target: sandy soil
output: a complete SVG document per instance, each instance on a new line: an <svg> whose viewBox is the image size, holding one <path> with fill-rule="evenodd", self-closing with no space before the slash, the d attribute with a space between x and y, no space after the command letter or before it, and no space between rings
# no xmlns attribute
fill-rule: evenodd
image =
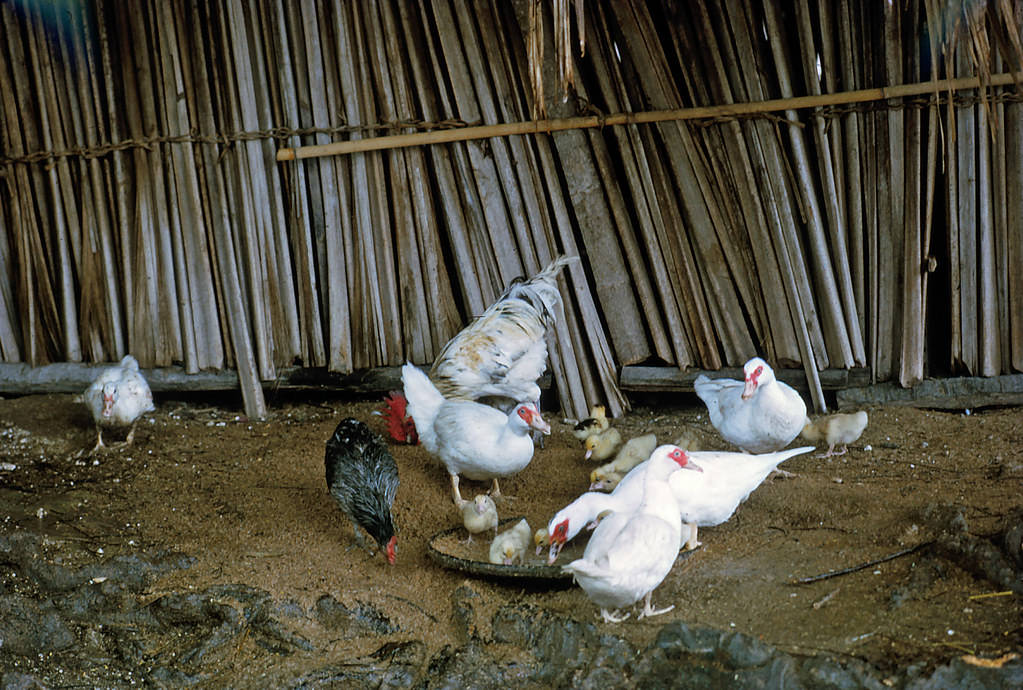
<svg viewBox="0 0 1023 690"><path fill-rule="evenodd" d="M157 399L158 410L139 424L134 447L75 459L74 453L95 439L87 412L68 395L49 395L0 400L0 477L0 517L3 533L29 529L50 536L48 558L67 564L145 549L167 548L193 555L196 563L161 580L147 595L241 582L308 607L326 593L347 605L370 602L401 628L394 638L424 640L433 650L454 643L450 594L467 579L492 607L523 600L582 621L598 621L597 608L571 583L484 579L442 567L427 555L430 537L461 522L452 504L446 472L420 447L391 445L402 479L394 509L400 533L396 566L353 545L352 528L325 491L323 445L340 419L351 415L384 432L375 401L273 399L269 420L249 421L231 401ZM784 465L796 478L771 480L756 491L727 524L700 531L704 546L680 562L655 594L655 605L676 604L675 611L657 618L602 627L646 645L663 624L676 620L745 632L787 651L811 655L821 651L863 659L884 669L921 661L929 665L967 653L995 656L1023 647L1023 615L1015 597L999 595L994 585L922 550L850 574L801 586L790 581L870 561L931 540L926 512L929 505L962 505L972 534L993 534L1011 511L1023 505L1023 409L979 410L969 414L890 408L872 410L868 429L847 455L825 460L807 454ZM500 504L502 517L525 516L535 528L587 487L591 468L565 423L556 417L553 434L526 470L501 486L516 499ZM694 396L649 400L616 424L626 436L655 432L663 442L686 434L698 436L707 448L723 448ZM379 646L380 639L317 640L332 653L368 654ZM466 497L486 486L463 480ZM241 649L236 661L240 669L251 663Z"/></svg>

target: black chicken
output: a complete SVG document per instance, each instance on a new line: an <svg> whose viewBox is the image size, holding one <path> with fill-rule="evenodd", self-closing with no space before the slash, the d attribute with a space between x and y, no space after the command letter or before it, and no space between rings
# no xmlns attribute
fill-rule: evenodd
<svg viewBox="0 0 1023 690"><path fill-rule="evenodd" d="M367 546L359 529L361 525L385 551L389 563L394 564L397 550L395 531L391 511L399 481L396 463L381 438L360 421L347 417L339 423L326 445L325 458L326 481L329 493L334 497L341 509L353 522L356 539L363 548Z"/></svg>

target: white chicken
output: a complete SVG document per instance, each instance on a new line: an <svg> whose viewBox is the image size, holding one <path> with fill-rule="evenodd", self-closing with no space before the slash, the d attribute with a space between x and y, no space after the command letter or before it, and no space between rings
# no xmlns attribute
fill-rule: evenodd
<svg viewBox="0 0 1023 690"><path fill-rule="evenodd" d="M628 440L612 461L593 470L590 476L591 484L588 490L593 491L601 490L608 491L613 489L632 468L648 459L657 445L656 434L648 434Z"/></svg>
<svg viewBox="0 0 1023 690"><path fill-rule="evenodd" d="M136 423L142 414L155 410L152 394L148 383L140 372L137 360L131 355L125 355L117 365L106 368L97 376L87 390L77 398L89 408L96 425L97 441L90 453L105 447L102 437L103 430L130 427L127 436L122 446L132 445Z"/></svg>
<svg viewBox="0 0 1023 690"><path fill-rule="evenodd" d="M555 318L555 308L560 298L556 280L561 268L579 258L561 256L528 280L516 279L505 291L500 298L446 344L432 365L429 376L444 398L460 400L475 400L486 397L504 400L503 410L518 402L531 402L539 406L540 390L537 381L546 370L547 350L546 335ZM412 417L418 421L413 411Z"/></svg>
<svg viewBox="0 0 1023 690"><path fill-rule="evenodd" d="M785 383L776 380L773 369L761 358L755 357L744 365L744 381L728 379L710 379L702 375L695 380L694 387L697 394L706 405L711 423L725 440L750 453L762 453L775 451L785 447L797 437L807 421L805 402L797 392Z"/></svg>
<svg viewBox="0 0 1023 690"><path fill-rule="evenodd" d="M491 495L495 498L501 497L498 479L518 473L528 465L535 453L530 429L549 435L550 427L542 418L533 402L520 403L508 415L487 405L465 400L446 400L424 372L408 362L402 369L402 377L409 413L414 420L420 440L425 449L440 460L449 472L455 504L460 507L465 503L459 491L459 475L478 481L493 480Z"/></svg>
<svg viewBox="0 0 1023 690"><path fill-rule="evenodd" d="M858 440L867 426L868 420L867 412L862 410L854 413L840 413L824 417L813 422L807 422L801 433L803 439L815 443L823 441L829 444L827 452L817 457L827 458L837 455L842 455L846 453L848 444ZM841 451L835 451L835 446L841 444Z"/></svg>
<svg viewBox="0 0 1023 690"><path fill-rule="evenodd" d="M600 607L604 622L621 622L628 618L630 614L620 615L619 610L646 597L639 619L672 611L674 605L659 610L652 607L652 593L663 581L671 570L677 556L682 527L679 509L667 480L689 464L684 452L676 447L666 445L657 449L650 458L643 480L642 498L633 508L615 512L601 521L588 542L582 557L563 567L565 571L571 573L590 599Z"/></svg>
<svg viewBox="0 0 1023 690"><path fill-rule="evenodd" d="M472 501L467 501L462 505L461 510L464 525L469 534L467 541L472 542L473 535L492 529L496 534L499 521L496 504L492 498L485 494L477 494Z"/></svg>
<svg viewBox="0 0 1023 690"><path fill-rule="evenodd" d="M520 564L524 563L526 550L529 545L532 531L526 519L523 518L510 528L497 535L491 543L489 551L489 559L492 564L507 565Z"/></svg>

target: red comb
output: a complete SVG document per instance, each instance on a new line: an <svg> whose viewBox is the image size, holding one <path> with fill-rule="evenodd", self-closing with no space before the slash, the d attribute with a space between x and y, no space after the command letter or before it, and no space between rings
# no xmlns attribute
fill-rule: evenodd
<svg viewBox="0 0 1023 690"><path fill-rule="evenodd" d="M387 424L389 435L396 441L413 445L418 444L418 438L413 421L407 414L407 402L404 396L398 391L391 391L384 399L385 407L380 411Z"/></svg>

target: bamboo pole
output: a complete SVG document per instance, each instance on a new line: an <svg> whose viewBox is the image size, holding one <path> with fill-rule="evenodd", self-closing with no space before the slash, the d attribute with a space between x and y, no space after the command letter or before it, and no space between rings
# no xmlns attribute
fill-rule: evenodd
<svg viewBox="0 0 1023 690"><path fill-rule="evenodd" d="M923 325L925 309L922 290L923 270L921 231L923 223L921 177L923 167L922 138L922 112L918 110L904 112L905 137L902 146L906 159L904 185L902 196L905 212L903 233L902 264L902 302L901 353L899 359L899 383L907 388L920 382L924 375L924 336ZM910 71L909 78L920 80L920 57L911 50L905 58ZM908 13L906 19L911 22L911 35L919 35L922 29L917 19L919 8L915 0L910 7L918 11Z"/></svg>
<svg viewBox="0 0 1023 690"><path fill-rule="evenodd" d="M484 10L490 14L480 16L478 23L486 60L491 65L494 103L498 116L504 119L524 117L530 108L525 96L523 81L515 78L514 56L522 53L511 42L512 28L497 13L499 6L492 2ZM511 137L509 141L514 168L528 216L529 238L535 263L530 269L534 272L550 263L559 253L541 180L540 161L534 144L528 137ZM593 373L584 349L575 342L579 332L573 333L568 324L577 319L564 278L558 277L561 300L552 336L549 336L551 369L563 407L569 409L584 406L588 386L584 382L592 383Z"/></svg>
<svg viewBox="0 0 1023 690"><path fill-rule="evenodd" d="M313 222L311 217L314 207L323 209L313 198L313 193L319 186L318 176L309 169L319 166L296 164L285 169L285 174L291 172L289 209L292 214L288 222L293 247L291 254L294 259L300 341L299 352L303 362L313 366L324 366L327 359L321 317L321 304L316 266L316 255ZM275 16L268 22L274 32L269 40L279 47L276 59L278 74L281 117L290 122L300 123L308 119L300 106L298 64L305 62L305 52L292 54L291 46L301 47L301 43L290 40L284 3L274 3ZM290 141L300 145L300 137L294 136ZM293 3L289 3L291 13L296 9Z"/></svg>
<svg viewBox="0 0 1023 690"><path fill-rule="evenodd" d="M828 358L830 366L847 367L854 365L854 355L843 312L843 307L828 251L825 226L815 189L808 150L801 132L790 127L788 134L798 176L802 200L808 213L807 228L813 265L815 269L819 313L823 320L822 324L828 350ZM780 43L776 40L771 42L779 85L782 93L792 93L787 60ZM773 1L765 3L768 34L776 37L784 34L777 8ZM790 119L795 119L795 111L787 113Z"/></svg>
<svg viewBox="0 0 1023 690"><path fill-rule="evenodd" d="M818 369L827 362L825 349L799 244L795 231L797 225L786 189L786 179L777 134L767 122L755 121L749 129L751 160L757 175L756 184L774 202L763 204L768 224L773 232L778 260L788 299L789 316L795 331L800 357L813 404L818 413L827 409ZM748 10L740 2L728 2L728 26L732 27L732 44L736 47L738 64L755 65L757 61L749 36L741 27L752 27ZM745 92L757 97L764 93L762 81L756 75L763 73L759 67L755 70L742 70L746 80Z"/></svg>
<svg viewBox="0 0 1023 690"><path fill-rule="evenodd" d="M55 226L60 229L54 234L56 245L52 250L59 277L60 326L58 331L62 340L62 355L71 361L82 361L75 290L71 273L71 253L66 227L76 231L82 226L73 192L75 188L71 181L68 160L57 160L47 173L50 189L50 203L55 215ZM38 5L29 12L29 41L30 65L37 89L43 98L38 111L43 146L48 150L65 148L61 115L61 109L58 105L53 73L43 21Z"/></svg>
<svg viewBox="0 0 1023 690"><path fill-rule="evenodd" d="M676 363L676 351L686 352L683 323L674 295L663 251L657 238L665 233L664 221L655 192L649 166L638 126L628 126L621 128L612 128L610 134L615 138L625 170L625 182L630 187L631 203L637 215L639 233L643 240L645 252L643 266L649 266L649 278L646 270L632 269L637 292L650 332L655 354L667 363ZM620 65L611 56L613 48L604 40L605 33L596 30L589 43L590 57L603 102L618 110L629 109L630 103ZM603 8L599 7L599 26L606 26ZM684 362L688 357L681 356L679 362Z"/></svg>
<svg viewBox="0 0 1023 690"><path fill-rule="evenodd" d="M997 277L995 231L992 203L993 188L996 181L992 180L993 157L991 139L998 125L990 122L987 108L978 105L975 138L977 154L977 278L978 356L978 376L994 376L1000 373L1001 356L999 338L999 315L997 293Z"/></svg>
<svg viewBox="0 0 1023 690"><path fill-rule="evenodd" d="M480 283L483 274L470 270L475 260L470 247L470 218L482 218L476 196L467 187L459 183L456 171L458 158L463 150L461 146L432 147L428 152L431 167L440 188L449 191L438 196L450 247L455 260L456 273L461 283L461 295L470 314L480 314L488 307ZM411 70L411 83L416 87L419 106L424 117L430 120L438 119L442 111L438 102L438 91L429 87L434 78L422 53L430 54L428 39L422 32L423 22L419 16L412 17L413 7L403 3L400 8L401 29L410 39L409 61ZM437 352L455 334L453 330L438 339Z"/></svg>
<svg viewBox="0 0 1023 690"><path fill-rule="evenodd" d="M120 292L119 301L112 310L112 317L122 322L123 338L121 345L123 349L115 351L116 356L130 350L134 341L135 320L126 313L135 302L135 277L130 270L130 241L132 212L131 207L132 189L126 161L136 158L134 154L116 151L111 153L113 194L114 200L112 239L117 255L110 260L110 273L120 278ZM102 83L107 111L103 114L99 109L101 99L97 98L97 122L109 124L111 139L116 141L122 138L123 116L118 108L119 99L115 95L114 55L117 48L116 41L111 39L107 22L99 21L96 25L102 71ZM107 16L103 0L96 0L96 12L98 16ZM122 25L121 16L114 14L115 19L110 24L115 27ZM119 298L111 294L108 298L112 304ZM97 87L96 94L101 92Z"/></svg>
<svg viewBox="0 0 1023 690"><path fill-rule="evenodd" d="M254 420L266 417L266 406L251 340L249 323L235 248L225 176L217 151L211 146L202 146L200 164L205 183L201 188L205 197L211 246L216 270L214 277L219 285L221 312L225 323L224 336L238 374L246 415ZM213 60L206 61L205 47L212 44L207 33L213 30L208 21L204 21L198 4L191 5L191 22L193 43L200 59L195 60L197 97L197 126L201 132L215 132L214 105L215 97L209 86L220 81L216 72L207 72L207 63L216 71L217 63Z"/></svg>
<svg viewBox="0 0 1023 690"><path fill-rule="evenodd" d="M1013 318L1010 309L1009 275L1011 270L1009 261L1010 249L1009 237L1012 233L1008 211L1008 178L1006 104L999 101L995 106L995 115L998 126L992 134L992 176L994 180L992 206L995 235L995 246L998 311L998 345L1000 352L999 373L1007 373L1011 372L1011 325ZM1000 55L996 55L994 69L1001 71L1003 61Z"/></svg>
<svg viewBox="0 0 1023 690"><path fill-rule="evenodd" d="M982 106L972 106L956 111L956 145L954 153L957 159L957 190L955 212L958 217L958 226L955 240L958 258L958 290L960 326L958 332L953 332L953 337L959 340L960 365L971 375L979 374L979 355L978 342L979 328L977 310L978 301L977 260L977 225L978 221L977 194L978 168L973 150L966 145L977 136L977 115ZM956 56L957 70L964 71L971 69L965 48L960 47ZM952 259L956 262L956 254L952 254Z"/></svg>
<svg viewBox="0 0 1023 690"><path fill-rule="evenodd" d="M110 163L93 158L88 161L96 218L97 239L102 252L100 262L105 290L103 297L106 308L96 336L104 340L104 351L110 353L110 360L120 359L127 350L121 287L125 279L118 271L116 244L113 231L116 221ZM81 6L78 12L72 12L75 60L79 65L88 65L88 69L79 69L79 91L85 122L85 142L90 146L107 139L106 123L101 110L99 57L95 53L94 41L84 41L88 24L85 7ZM84 249L80 261L85 260ZM105 28L96 30L105 32Z"/></svg>
<svg viewBox="0 0 1023 690"><path fill-rule="evenodd" d="M733 120L693 133L692 142L702 141L714 162L694 163L694 169L704 168L706 172L697 176L708 200L713 186L722 189L719 204L723 212L715 219L721 247L704 243L701 247L700 273L715 265L715 255L733 253L730 264L731 279L738 285L749 283L744 292L748 300L745 305L754 326L755 337L767 356L774 361L796 359L798 355L794 332L784 303L779 300L768 300L765 296L785 293L779 275L777 249L769 232L745 137L739 123ZM699 41L681 39L676 42L688 44L699 43L698 56L706 66L699 78L695 75L690 79L701 88L702 98L715 101L734 102L736 89L743 95L742 85L731 81L729 74L735 59L730 46L716 40L708 3L693 3L695 33L704 39ZM731 316L737 308L721 300L727 294L720 288L728 283L720 280L712 289L719 332L730 334L721 340L731 345L725 349L726 361L733 365L742 363L754 353L736 346L736 339L729 333L738 325ZM646 36L654 30L652 22L647 13L642 30ZM742 271L734 256L738 248L748 271ZM728 185L714 185L714 178L727 174ZM663 87L668 87L669 79L665 74L662 79ZM690 144L683 135L683 146L690 148Z"/></svg>
<svg viewBox="0 0 1023 690"><path fill-rule="evenodd" d="M1023 271L1018 270L1018 266L1023 266L1023 238L1019 232L1008 232L1007 263L1011 268L1008 278L1010 349L1009 361L1016 371L1023 371ZM1023 104L1013 103L1005 107L1007 179L1007 217L1016 219L1023 218Z"/></svg>
<svg viewBox="0 0 1023 690"><path fill-rule="evenodd" d="M169 196L173 203L175 222L169 227L163 228L163 232L170 235L175 277L176 294L183 344L185 370L191 373L198 372L200 359L207 359L198 352L196 327L200 325L193 309L192 291L194 278L189 269L191 262L186 259L184 244L185 228L201 227L197 198L191 194L189 183L194 180L194 171L191 167L192 160L180 146L172 146L168 151L171 163L167 174L172 186ZM187 131L189 123L185 100L176 96L184 92L173 14L169 3L162 3L156 10L159 14L153 23L159 63L156 67L161 74L164 92L161 101L163 120L168 131Z"/></svg>
<svg viewBox="0 0 1023 690"><path fill-rule="evenodd" d="M296 148L279 148L276 160L283 161L324 156L344 155L366 151L466 141L523 134L545 134L567 130L712 118L727 118L767 113L905 98L930 93L935 85L933 81L810 96L792 97L755 102L591 116L524 121L393 135ZM937 85L940 89L952 92L980 88L978 76L940 80ZM1009 85L1022 78L1023 73L992 74L986 84L992 87Z"/></svg>
<svg viewBox="0 0 1023 690"><path fill-rule="evenodd" d="M822 189L820 204L824 208L828 229L827 235L831 241L831 270L845 322L845 328L854 364L861 365L865 362L865 353L857 315L848 256L847 230L841 204L841 195L835 169L835 157L831 149L831 140L825 130L823 117L813 117L814 136L818 153L818 170L822 175L821 183ZM798 22L803 39L803 72L811 93L815 95L822 91L816 68L817 57L813 39L814 31L807 0L802 0L796 5Z"/></svg>
<svg viewBox="0 0 1023 690"><path fill-rule="evenodd" d="M863 194L863 170L860 143L863 118L859 112L852 111L846 117L844 146L846 150L845 158L847 169L844 176L846 183L846 217L849 230L849 249L853 287L861 333L868 333L864 247L865 228ZM840 18L837 22L841 55L842 84L847 88L856 89L862 82L862 60L856 57L856 37L864 31L863 25L850 6L850 0L841 0Z"/></svg>

